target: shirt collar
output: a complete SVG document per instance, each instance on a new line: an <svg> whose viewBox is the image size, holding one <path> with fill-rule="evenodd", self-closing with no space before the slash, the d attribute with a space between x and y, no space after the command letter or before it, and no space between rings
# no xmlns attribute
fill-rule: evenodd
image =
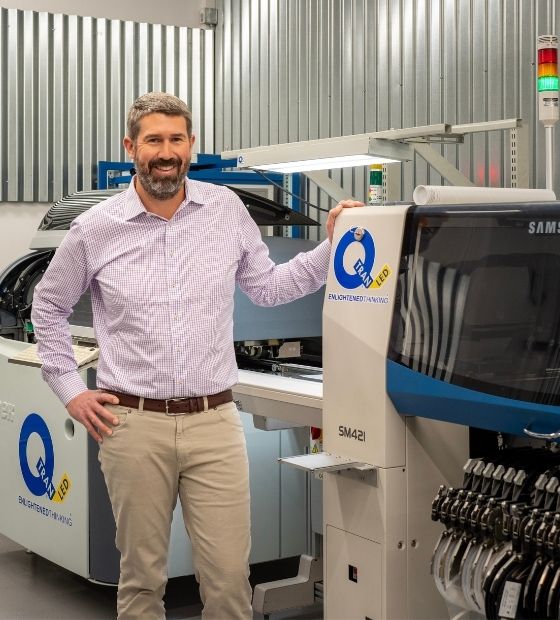
<svg viewBox="0 0 560 620"><path fill-rule="evenodd" d="M126 197L124 207L124 220L130 220L142 213L147 213L147 212L135 188L135 182L131 182L126 192ZM186 197L179 209L183 208L190 203L201 205L205 205L205 200L201 193L197 184L185 178L185 193Z"/></svg>
<svg viewBox="0 0 560 620"><path fill-rule="evenodd" d="M126 191L125 197L124 211L123 215L125 220L130 220L138 215L142 213L146 213L146 210L136 190L134 178Z"/></svg>
<svg viewBox="0 0 560 620"><path fill-rule="evenodd" d="M206 201L200 190L199 185L195 182L186 178L186 197L185 204L193 203L200 205L205 205Z"/></svg>

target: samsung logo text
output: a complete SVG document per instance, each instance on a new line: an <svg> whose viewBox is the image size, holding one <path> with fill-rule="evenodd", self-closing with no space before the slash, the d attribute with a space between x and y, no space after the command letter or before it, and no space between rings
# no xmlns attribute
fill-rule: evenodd
<svg viewBox="0 0 560 620"><path fill-rule="evenodd" d="M560 221L548 220L540 220L538 221L532 221L529 223L528 230L529 234L560 234Z"/></svg>

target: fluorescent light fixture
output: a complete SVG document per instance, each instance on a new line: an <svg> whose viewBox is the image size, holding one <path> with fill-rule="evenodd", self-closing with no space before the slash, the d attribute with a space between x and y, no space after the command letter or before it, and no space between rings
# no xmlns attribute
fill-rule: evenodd
<svg viewBox="0 0 560 620"><path fill-rule="evenodd" d="M289 173L349 167L366 166L376 163L393 163L412 159L413 151L409 145L389 139L375 138L368 134L347 136L253 148L222 153L223 157L237 157L238 167Z"/></svg>
<svg viewBox="0 0 560 620"><path fill-rule="evenodd" d="M367 155L351 155L345 156L311 159L281 163L264 164L251 166L255 169L284 173L291 173L307 171L320 170L351 167L366 166L377 163L381 164L401 161L399 160Z"/></svg>

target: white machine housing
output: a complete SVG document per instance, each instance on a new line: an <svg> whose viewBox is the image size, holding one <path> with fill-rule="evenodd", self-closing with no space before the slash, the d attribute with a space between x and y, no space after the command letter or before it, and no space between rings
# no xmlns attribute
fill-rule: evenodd
<svg viewBox="0 0 560 620"><path fill-rule="evenodd" d="M456 482L467 455L468 428L451 424L402 416L395 409L386 392L386 362L407 206L374 207L343 211L337 222L325 299L323 320L324 416L324 451L359 464L349 469L324 473L324 497L325 617L402 619L446 617L446 608L429 574L429 560L441 528L430 521L430 507L435 491L434 484Z"/></svg>

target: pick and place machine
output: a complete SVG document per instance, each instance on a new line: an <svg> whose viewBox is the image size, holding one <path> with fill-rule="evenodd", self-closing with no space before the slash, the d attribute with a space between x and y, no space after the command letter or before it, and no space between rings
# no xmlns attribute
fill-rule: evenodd
<svg viewBox="0 0 560 620"><path fill-rule="evenodd" d="M323 310L323 406L324 452L285 458L285 462L323 479L323 534L322 571L307 562L308 581L321 581L325 618L394 619L412 618L557 617L560 600L559 555L545 555L542 539L544 530L552 537L560 530L560 460L551 442L560 438L560 290L556 283L560 272L560 203L552 202L369 207L344 211L337 220ZM302 578L257 585L254 600L264 614L289 603L289 590L300 604L309 593ZM533 521L524 555L514 546L520 515ZM519 557L524 558L525 580L534 564L533 590L518 576L509 584L502 570L518 568ZM540 578L546 566L548 587L556 574L556 594L536 596L535 574ZM547 605L555 607L548 615L514 615L523 605ZM537 529L542 537L539 552Z"/></svg>
<svg viewBox="0 0 560 620"><path fill-rule="evenodd" d="M1 503L0 532L28 549L84 577L111 585L118 581L119 556L114 544L115 526L107 494L97 458L98 447L80 424L76 425L42 379L29 317L34 289L74 218L82 212L120 190L81 192L60 201L49 210L32 241L30 251L0 272L0 484ZM280 468L276 459L305 451L310 436L299 416L297 423L276 425L277 432L264 432L254 426L250 415L242 413L250 461L252 509L252 544L251 564L299 555L308 549L309 512L306 482L297 473ZM235 299L234 336L239 355L251 369L240 373L255 377L253 392L258 397L271 388L261 382L262 370L274 368L293 357L301 361L301 351L309 349L310 364L320 365L322 291L285 307L267 310L255 306L237 290ZM85 384L95 389L95 361L98 353L93 328L89 292L84 295L69 318L76 356ZM312 220L272 201L242 191L242 198L257 224L265 226L300 224L315 224ZM173 519L169 561L169 577L194 574L189 544L179 507ZM315 246L315 242L298 239L266 237L271 256L279 263ZM320 426L321 384L313 383L307 396L296 391L291 377L276 377L294 392L284 400L303 400L313 422ZM306 364L299 370L291 363L291 373L318 374L317 370Z"/></svg>

